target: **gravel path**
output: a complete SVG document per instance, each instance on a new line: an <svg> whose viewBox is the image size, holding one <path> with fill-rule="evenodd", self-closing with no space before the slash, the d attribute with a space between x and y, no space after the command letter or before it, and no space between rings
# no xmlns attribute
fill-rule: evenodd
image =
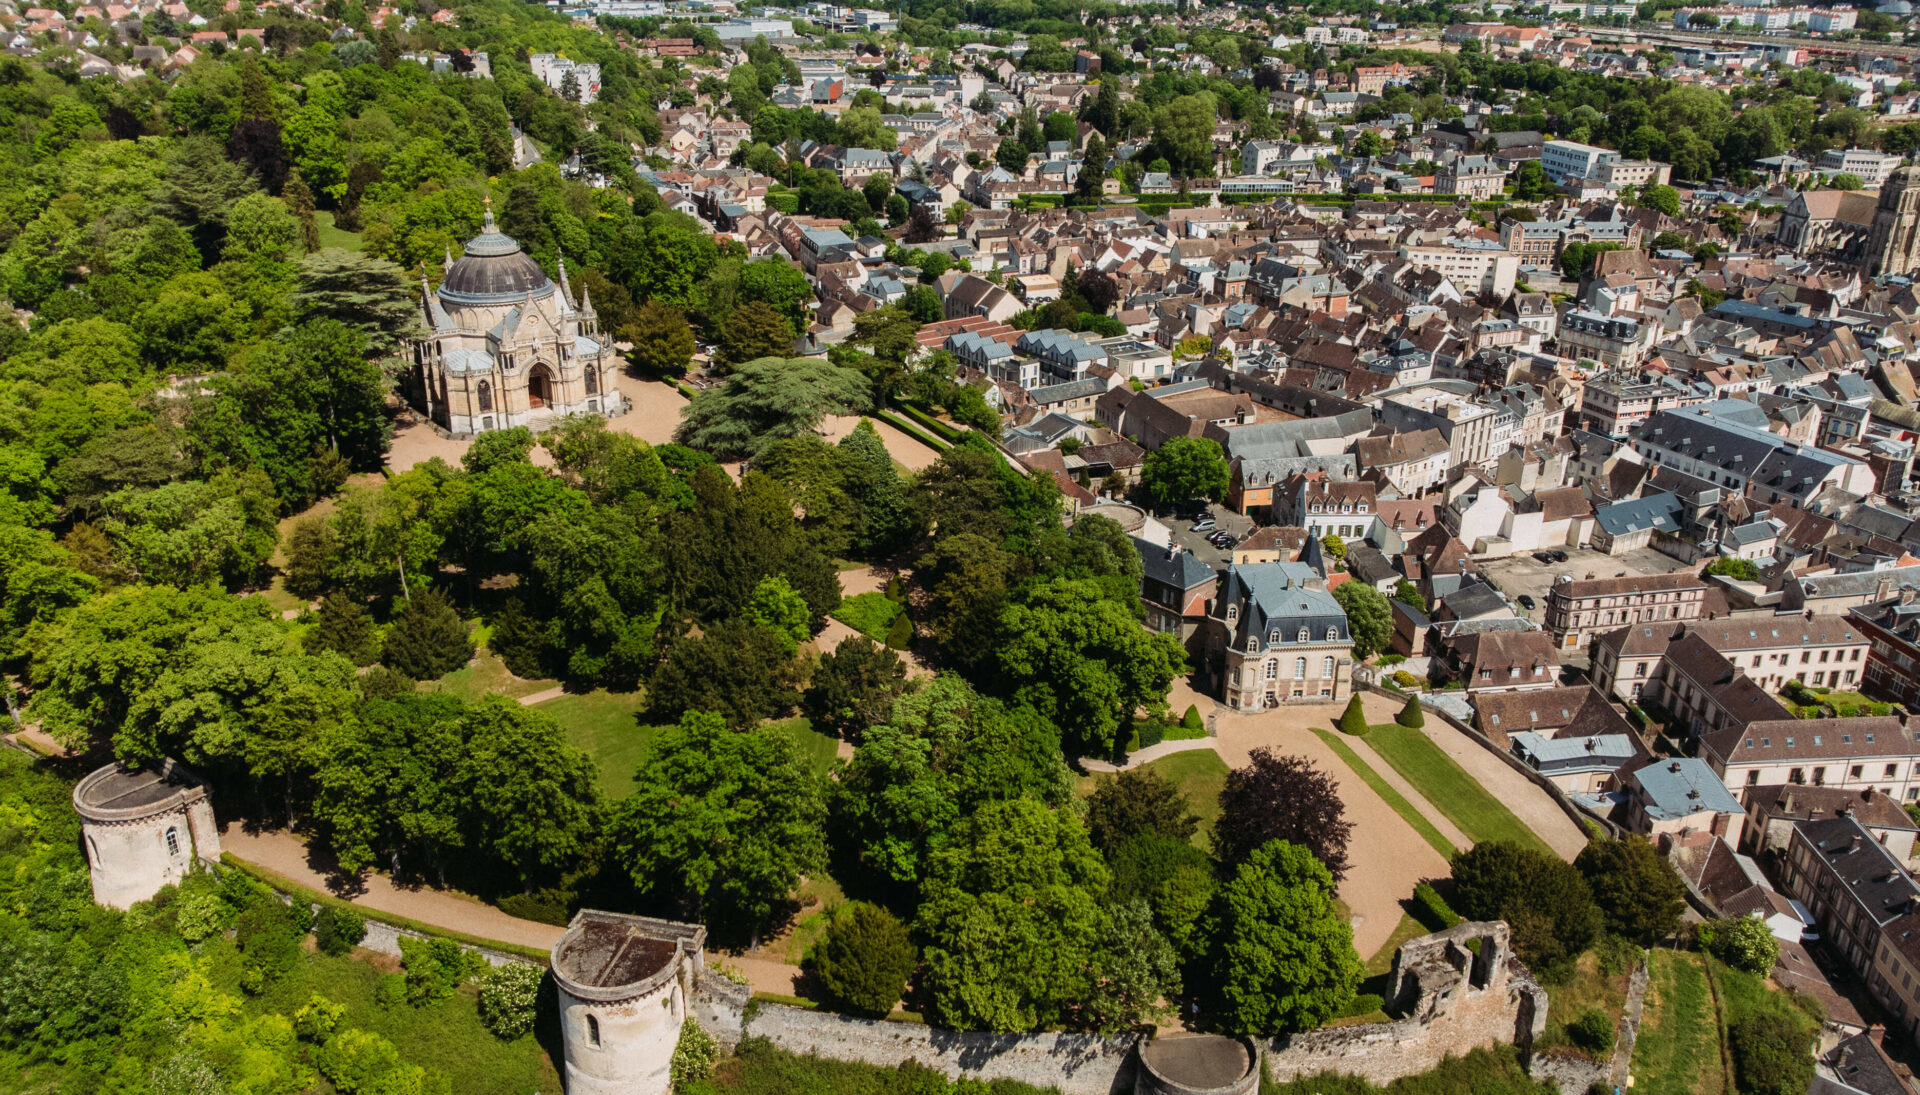
<svg viewBox="0 0 1920 1095"><path fill-rule="evenodd" d="M1429 716L1423 732L1562 857L1571 861L1586 845L1588 837L1546 792L1513 769L1503 760L1441 718ZM1369 704L1370 721L1387 721L1375 717Z"/></svg>
<svg viewBox="0 0 1920 1095"><path fill-rule="evenodd" d="M336 879L311 865L308 848L290 834L279 830L250 833L231 825L221 833L222 849L234 856L306 886L372 909L477 937L536 948L551 948L564 932L564 928L516 918L472 898L445 891L397 886L387 875L370 872L358 880L359 892L334 884Z"/></svg>
<svg viewBox="0 0 1920 1095"><path fill-rule="evenodd" d="M1246 766L1252 748L1267 746L1279 753L1302 756L1334 778L1354 829L1349 845L1350 868L1338 891L1353 913L1355 947L1362 956L1371 956L1385 945L1402 920L1404 902L1419 882L1448 876L1449 867L1445 859L1422 838L1326 745L1309 728L1330 728L1344 708L1339 704L1283 707L1254 714L1219 712L1215 721L1218 736L1211 740L1230 768ZM1369 707L1369 717L1392 718L1383 699L1380 713Z"/></svg>

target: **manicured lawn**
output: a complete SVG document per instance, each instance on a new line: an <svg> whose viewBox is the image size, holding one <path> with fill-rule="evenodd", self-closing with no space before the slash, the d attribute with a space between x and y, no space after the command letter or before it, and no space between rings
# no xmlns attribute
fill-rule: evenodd
<svg viewBox="0 0 1920 1095"><path fill-rule="evenodd" d="M1316 728L1312 731L1341 757L1343 761L1428 843L1445 858L1450 860L1457 850L1437 829L1430 821L1335 733Z"/></svg>
<svg viewBox="0 0 1920 1095"><path fill-rule="evenodd" d="M1147 767L1159 773L1180 788L1188 800L1189 807L1201 822L1192 842L1203 849L1209 848L1212 830L1220 814L1219 797L1229 770L1225 762L1210 748L1172 754L1150 763Z"/></svg>
<svg viewBox="0 0 1920 1095"><path fill-rule="evenodd" d="M1636 1095L1716 1095L1725 1088L1716 1016L1700 955L1657 949L1651 955L1649 991L1632 1061Z"/></svg>
<svg viewBox="0 0 1920 1095"><path fill-rule="evenodd" d="M884 644L894 620L905 609L902 605L890 600L881 592L867 592L844 599L830 615L834 618L877 642Z"/></svg>
<svg viewBox="0 0 1920 1095"><path fill-rule="evenodd" d="M832 766L837 757L838 739L812 729L809 719L794 718L768 724L769 728L783 732L792 739L798 751L812 769L824 775Z"/></svg>
<svg viewBox="0 0 1920 1095"><path fill-rule="evenodd" d="M1374 955L1365 961L1365 973L1368 978L1380 977L1390 972L1397 950L1407 941L1430 933L1427 928L1409 915L1403 914L1402 920L1388 940ZM1362 991L1379 992L1378 988L1363 986Z"/></svg>
<svg viewBox="0 0 1920 1095"><path fill-rule="evenodd" d="M569 742L594 759L602 792L613 799L627 796L634 786L634 775L662 727L642 723L638 717L647 708L643 693L615 693L602 690L584 694L569 694L537 704L534 708L555 718ZM824 774L835 760L838 743L833 737L815 731L806 719L798 718L770 724L770 728L789 736L812 770Z"/></svg>
<svg viewBox="0 0 1920 1095"><path fill-rule="evenodd" d="M1505 840L1551 852L1542 840L1421 731L1390 723L1372 726L1367 737L1368 744L1440 811L1474 842Z"/></svg>
<svg viewBox="0 0 1920 1095"><path fill-rule="evenodd" d="M586 752L595 760L602 792L610 797L624 797L633 789L633 777L659 728L640 724L637 716L646 706L643 694L599 691L580 695L569 694L539 704L534 708L555 718L570 743Z"/></svg>
<svg viewBox="0 0 1920 1095"><path fill-rule="evenodd" d="M320 242L323 248L338 248L350 251L359 251L362 247L362 233L350 232L335 227L335 217L333 211L318 211L316 215Z"/></svg>

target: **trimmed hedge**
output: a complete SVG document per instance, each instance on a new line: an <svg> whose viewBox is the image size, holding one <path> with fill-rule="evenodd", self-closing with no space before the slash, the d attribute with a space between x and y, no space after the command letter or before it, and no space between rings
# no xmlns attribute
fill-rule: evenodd
<svg viewBox="0 0 1920 1095"><path fill-rule="evenodd" d="M1395 717L1395 721L1405 727L1416 729L1424 727L1425 722L1424 715L1417 697L1410 697L1401 711Z"/></svg>
<svg viewBox="0 0 1920 1095"><path fill-rule="evenodd" d="M886 412L874 412L870 417L894 427L913 439L922 443L938 452L945 452L951 445L928 434L906 420Z"/></svg>
<svg viewBox="0 0 1920 1095"><path fill-rule="evenodd" d="M1355 995L1349 1003L1335 1014L1334 1019L1344 1019L1368 1015L1384 1009L1384 999L1380 994L1364 993Z"/></svg>
<svg viewBox="0 0 1920 1095"><path fill-rule="evenodd" d="M1443 931L1465 922L1464 918L1452 910L1431 884L1423 882L1415 886L1411 915L1432 931Z"/></svg>
<svg viewBox="0 0 1920 1095"><path fill-rule="evenodd" d="M1361 697L1357 694L1352 696L1347 707L1338 721L1337 727L1343 733L1353 736L1364 736L1369 728L1362 705Z"/></svg>
<svg viewBox="0 0 1920 1095"><path fill-rule="evenodd" d="M949 442L959 442L965 432L938 420L917 405L897 400L895 406L915 421L931 430L938 436Z"/></svg>

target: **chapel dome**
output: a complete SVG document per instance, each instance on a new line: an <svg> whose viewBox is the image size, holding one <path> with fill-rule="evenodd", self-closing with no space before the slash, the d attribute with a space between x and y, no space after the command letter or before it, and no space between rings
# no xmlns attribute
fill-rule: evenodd
<svg viewBox="0 0 1920 1095"><path fill-rule="evenodd" d="M552 292L553 285L537 262L523 251L517 241L499 231L489 210L481 234L466 242L462 257L451 265L439 289L440 298L451 303L487 304L511 302L532 295L539 298Z"/></svg>

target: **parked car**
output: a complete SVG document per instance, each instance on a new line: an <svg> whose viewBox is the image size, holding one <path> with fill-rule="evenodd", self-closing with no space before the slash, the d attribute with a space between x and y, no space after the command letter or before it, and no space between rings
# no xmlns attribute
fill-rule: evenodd
<svg viewBox="0 0 1920 1095"><path fill-rule="evenodd" d="M1524 609L1531 611L1536 607L1536 603L1530 595L1522 594L1517 599L1519 605Z"/></svg>
<svg viewBox="0 0 1920 1095"><path fill-rule="evenodd" d="M1189 531L1197 533L1211 531L1217 527L1217 522L1211 517L1203 517L1190 526Z"/></svg>
<svg viewBox="0 0 1920 1095"><path fill-rule="evenodd" d="M1549 564L1555 561L1551 553L1544 551L1537 551L1531 554L1537 561L1543 564Z"/></svg>

